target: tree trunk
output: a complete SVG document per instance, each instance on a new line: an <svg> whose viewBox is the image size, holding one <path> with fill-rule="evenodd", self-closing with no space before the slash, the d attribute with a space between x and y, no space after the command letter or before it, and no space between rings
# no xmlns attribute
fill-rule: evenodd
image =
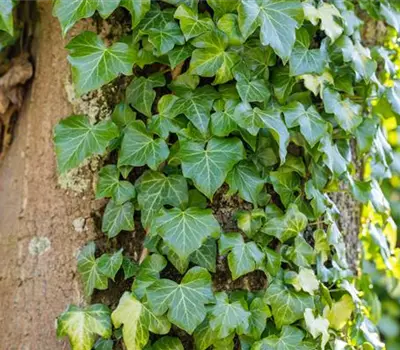
<svg viewBox="0 0 400 350"><path fill-rule="evenodd" d="M71 114L71 107L68 103L64 85L68 79L70 70L66 59L67 53L64 47L67 41L62 38L58 20L52 16L52 1L38 2L38 19L33 46L34 50L35 76L26 97L19 119L15 139L0 169L0 254L2 261L0 268L0 297L1 309L0 314L2 349L12 349L51 350L68 348L66 339L61 342L56 339L54 324L56 316L60 314L68 303L79 303L83 298L76 272L76 251L87 241L94 238L94 225L90 216L95 204L90 189L78 196L67 193L59 188L52 137L54 126L59 119ZM76 223L85 223L84 229L78 225L75 231L72 223L76 218L80 218Z"/></svg>

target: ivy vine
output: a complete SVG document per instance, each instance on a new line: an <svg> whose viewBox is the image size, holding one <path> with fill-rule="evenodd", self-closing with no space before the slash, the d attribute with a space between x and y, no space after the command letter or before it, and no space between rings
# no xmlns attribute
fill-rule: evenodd
<svg viewBox="0 0 400 350"><path fill-rule="evenodd" d="M70 306L57 319L57 335L69 337L73 350L111 349L121 338L127 349L183 349L182 334L193 335L193 347L200 350L212 349L384 349L371 317L372 299L367 275L360 278L350 269L346 259L346 248L337 221L340 213L328 194L338 191L350 192L366 211L362 234L364 257L389 275L398 276L398 253L390 243L388 231L393 230L389 207L379 183L391 176L392 150L385 136L385 122L400 115L400 82L395 79L395 69L389 49L384 46L367 49L360 31L364 20L383 21L400 33L400 5L395 1L208 0L200 2L193 0L136 1L132 0L55 0L53 13L59 18L64 36L78 20L98 14L105 19L120 6L131 14L131 33L110 44L92 32L83 32L72 39L67 46L76 93L80 95L102 87L121 75L132 76L123 101L116 106L110 118L94 123L83 115L70 116L56 125L54 138L59 172L63 173L75 168L91 155L113 153L117 161L100 169L95 198L110 198L102 220L102 231L110 239L141 224L147 233L143 261L133 261L121 250L97 256L95 243L91 242L79 252L78 266L88 298L95 289L104 290L122 268L125 280L133 278L132 289L125 292L114 311L104 305ZM216 193L229 187L226 196L239 196L248 206L235 214L237 232L225 232L212 209ZM264 288L256 290L216 290L217 260L225 259L232 279L236 280L259 270L266 280ZM360 178L354 159L362 161L366 169ZM173 268L182 276L176 279L164 272ZM0 8L0 29L8 22ZM140 223L133 219L140 214Z"/></svg>

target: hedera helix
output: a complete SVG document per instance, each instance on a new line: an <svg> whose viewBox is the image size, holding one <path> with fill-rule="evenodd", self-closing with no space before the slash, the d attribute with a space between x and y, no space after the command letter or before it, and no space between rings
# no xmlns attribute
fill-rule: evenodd
<svg viewBox="0 0 400 350"><path fill-rule="evenodd" d="M344 241L337 222L340 213L328 194L337 191L347 191L372 213L365 223L363 237L369 258L389 274L396 276L396 258L388 244L387 231L393 229L389 206L380 188L380 182L391 175L392 150L385 137L384 122L400 115L400 83L394 79L395 70L388 50L383 46L371 50L363 44L361 13L400 31L400 8L396 1L209 0L201 2L194 0L137 1L125 0L55 0L53 13L59 18L64 36L78 20L96 15L106 19L115 11L128 11L131 16L131 33L109 44L93 32L83 32L72 38L67 46L74 85L78 95L99 89L121 75L132 76L123 99L108 118L94 123L85 115L74 115L62 120L55 128L54 138L59 172L66 173L93 155L116 154L117 162L106 165L99 171L95 198L109 198L102 221L102 230L109 240L140 225L147 231L143 261L132 261L123 250L96 255L96 244L91 242L81 249L77 260L86 295L90 297L95 289L104 290L122 268L125 279L133 279L132 288L124 293L114 311L105 305L70 306L57 319L57 335L68 336L74 350L111 349L121 338L126 349L183 349L182 334L191 335L196 349L384 349L377 330L371 319L372 295L368 283L362 283L349 268ZM236 232L225 232L210 207L221 189L247 203L247 209L235 213ZM247 278L259 270L267 280L262 290L216 291L217 259L226 261L231 279ZM361 159L371 170L359 177L354 162ZM165 277L167 269L174 269L182 276L174 280Z"/></svg>

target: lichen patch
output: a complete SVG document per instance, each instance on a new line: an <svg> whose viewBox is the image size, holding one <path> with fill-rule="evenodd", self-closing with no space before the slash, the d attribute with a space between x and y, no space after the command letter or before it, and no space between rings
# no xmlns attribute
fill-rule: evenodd
<svg viewBox="0 0 400 350"><path fill-rule="evenodd" d="M43 254L50 249L51 245L50 241L47 237L43 236L38 236L40 237L35 237L30 240L28 249L30 254L34 256L39 256Z"/></svg>

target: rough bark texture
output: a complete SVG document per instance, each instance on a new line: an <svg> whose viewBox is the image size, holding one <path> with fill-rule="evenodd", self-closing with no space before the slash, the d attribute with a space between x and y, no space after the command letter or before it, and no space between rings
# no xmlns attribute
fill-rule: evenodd
<svg viewBox="0 0 400 350"><path fill-rule="evenodd" d="M13 349L50 350L69 348L66 341L58 341L55 336L54 322L57 315L70 303L81 303L83 298L79 281L76 275L76 251L87 241L95 238L94 224L91 215L98 203L92 200L91 190L82 193L78 196L66 193L57 186L57 176L52 137L53 128L57 120L71 112L64 86L70 73L66 59L65 42L61 36L61 30L57 20L51 16L52 5L50 1L38 2L39 20L35 35L35 77L20 114L15 139L0 169L0 254L2 262L0 268L0 335L2 341L1 348L9 350ZM72 222L78 218L85 226L73 226Z"/></svg>

